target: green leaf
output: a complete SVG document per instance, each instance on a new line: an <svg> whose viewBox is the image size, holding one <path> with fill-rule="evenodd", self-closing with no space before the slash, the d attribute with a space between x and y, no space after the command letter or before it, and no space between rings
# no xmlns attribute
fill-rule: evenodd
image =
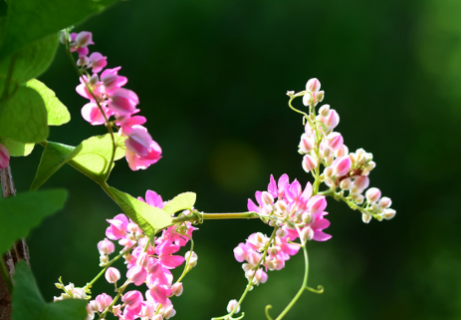
<svg viewBox="0 0 461 320"><path fill-rule="evenodd" d="M156 230L160 230L168 226L172 223L172 219L170 215L161 209L156 207L151 206L144 202L136 199L128 194L111 187L110 190L116 201L125 213L143 230L144 234L150 238L154 236Z"/></svg>
<svg viewBox="0 0 461 320"><path fill-rule="evenodd" d="M4 35L2 46L0 48L0 59L6 57L31 42L39 39L43 37L57 32L65 28L78 23L92 14L100 11L118 0L48 0L44 1L30 0L13 0L8 5L6 29Z"/></svg>
<svg viewBox="0 0 461 320"><path fill-rule="evenodd" d="M4 138L0 137L0 143L4 145L8 150L10 152L10 156L18 157L19 156L26 156L30 154L34 148L35 144L33 143L24 143L15 141L8 138Z"/></svg>
<svg viewBox="0 0 461 320"><path fill-rule="evenodd" d="M54 92L50 89L43 83L35 79L30 79L26 84L27 87L34 89L40 94L45 103L45 106L47 110L47 115L48 125L53 125L58 126L70 122L70 114L66 106L62 104L60 100L56 96Z"/></svg>
<svg viewBox="0 0 461 320"><path fill-rule="evenodd" d="M50 215L63 208L65 202L67 198L67 192L62 189L54 189L54 190L20 193L13 197L0 199L0 255L10 249L14 242L22 238L26 237L31 229L39 225L42 219Z"/></svg>
<svg viewBox="0 0 461 320"><path fill-rule="evenodd" d="M190 209L194 206L196 199L196 194L192 192L186 192L178 195L171 200L164 206L163 210L167 212L167 213L171 215L179 211L185 210L186 209Z"/></svg>
<svg viewBox="0 0 461 320"><path fill-rule="evenodd" d="M110 134L108 134L92 137L83 141L78 147L79 151L73 159L69 161L70 164L86 174L88 176L96 181L102 182L104 179L108 169L112 153L112 142ZM121 136L117 133L114 133L117 148L116 151L114 161L123 157L125 152L125 147L124 143L126 137Z"/></svg>
<svg viewBox="0 0 461 320"><path fill-rule="evenodd" d="M37 77L47 69L53 60L59 43L59 39L57 33L56 33L31 43L17 51L14 56L7 57L0 60L0 77L5 79L11 64L14 61L14 67L11 79L10 88L11 89L33 78ZM3 93L3 84L0 88L0 93Z"/></svg>
<svg viewBox="0 0 461 320"><path fill-rule="evenodd" d="M80 151L79 147L75 147L53 142L48 142L43 152L37 172L33 182L30 188L31 191L37 190L41 185L45 182L58 170L66 163L71 159Z"/></svg>
<svg viewBox="0 0 461 320"><path fill-rule="evenodd" d="M12 320L60 320L64 319L69 320L84 320L87 315L86 306L87 300L66 300L48 303L45 302L39 290L35 280L30 270L24 261L20 261L15 267L13 296L12 303Z"/></svg>
<svg viewBox="0 0 461 320"><path fill-rule="evenodd" d="M0 103L0 136L24 143L40 142L46 139L48 135L47 117L47 113L44 102L39 93L33 89L20 86L15 94L5 102Z"/></svg>

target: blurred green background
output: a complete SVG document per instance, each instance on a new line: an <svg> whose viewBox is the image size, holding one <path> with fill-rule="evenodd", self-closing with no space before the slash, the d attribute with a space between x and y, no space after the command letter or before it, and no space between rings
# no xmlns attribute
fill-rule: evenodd
<svg viewBox="0 0 461 320"><path fill-rule="evenodd" d="M326 93L325 101L342 117L338 130L351 150L361 147L373 154L378 165L371 175L371 183L392 199L398 216L392 221L362 223L360 215L341 203L329 200L332 239L325 243L312 242L309 246L311 269L309 282L311 286L323 285L326 293L318 295L307 292L285 319L461 319L460 177L461 75L461 2L457 0L368 1L364 0L288 0L184 1L132 0L121 2L77 27L74 31L91 30L96 45L91 48L108 56L109 67L122 66L121 74L130 78L127 87L140 96L142 114L148 118L147 126L153 137L163 147L163 159L146 171L130 172L124 159L119 162L111 176L110 184L136 196L142 196L147 189L156 190L167 200L184 190L198 193L197 209L207 212L245 211L247 199L266 187L271 173L278 177L284 173L305 183L309 177L302 169L297 147L303 129L300 117L288 109L286 90L302 91L308 78L317 77ZM49 301L60 292L52 285L60 277L81 287L99 271L96 243L105 237L106 220L121 212L96 185L70 167L64 167L44 187L66 187L71 193L64 211L46 220L29 238L32 266L42 291ZM183 296L172 299L178 313L174 319L204 319L224 315L227 302L240 296L246 283L240 263L235 261L232 250L252 232L271 230L259 221L209 221L194 234L199 265L185 278ZM81 118L80 110L85 102L73 89L79 82L61 47L52 66L41 78L69 108L73 118L68 125L51 129L50 140L75 145L91 135L104 133L104 127L92 127ZM302 255L288 260L286 269L269 273L269 282L251 291L243 306L248 319L265 319L264 306L271 304L274 319L294 295L302 281ZM18 192L28 190L43 150L37 146L30 158L13 158L11 164ZM111 289L102 281L95 286L95 293Z"/></svg>

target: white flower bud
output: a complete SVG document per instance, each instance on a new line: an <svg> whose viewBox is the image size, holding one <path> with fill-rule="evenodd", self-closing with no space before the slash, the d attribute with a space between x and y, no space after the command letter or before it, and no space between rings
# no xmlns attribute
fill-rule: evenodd
<svg viewBox="0 0 461 320"><path fill-rule="evenodd" d="M238 301L234 299L232 300L230 300L227 307L227 311L230 313L236 308L235 313L239 313L240 309L240 306L238 306Z"/></svg>
<svg viewBox="0 0 461 320"><path fill-rule="evenodd" d="M179 283L176 283L171 287L172 293L173 294L176 296L180 296L182 294L183 290L183 286L181 282L177 282Z"/></svg>
<svg viewBox="0 0 461 320"><path fill-rule="evenodd" d="M365 194L366 197L368 202L371 203L375 203L380 199L381 195L381 191L377 188L371 188L367 190Z"/></svg>
<svg viewBox="0 0 461 320"><path fill-rule="evenodd" d="M303 228L301 231L301 236L304 241L311 241L314 236L314 232L312 228L308 226L308 227Z"/></svg>
<svg viewBox="0 0 461 320"><path fill-rule="evenodd" d="M396 211L393 209L385 209L383 215L383 216L386 220L390 220L390 219L394 218L395 214L396 216Z"/></svg>
<svg viewBox="0 0 461 320"><path fill-rule="evenodd" d="M264 191L261 195L261 199L263 203L263 204L267 205L272 206L274 202L274 199L272 195L268 192Z"/></svg>
<svg viewBox="0 0 461 320"><path fill-rule="evenodd" d="M344 179L340 182L340 188L344 190L346 190L350 188L351 184L351 180L348 178Z"/></svg>
<svg viewBox="0 0 461 320"><path fill-rule="evenodd" d="M187 262L189 258L190 255L190 258L188 266L191 268L196 266L198 257L196 253L192 251L192 253L189 251L188 250L185 254L185 258Z"/></svg>
<svg viewBox="0 0 461 320"><path fill-rule="evenodd" d="M363 204L364 200L364 196L360 194L356 196L355 199L356 204L360 205Z"/></svg>
<svg viewBox="0 0 461 320"><path fill-rule="evenodd" d="M386 209L384 208L388 208L390 207L392 203L391 199L387 197L382 197L384 198L381 198L378 204L381 208Z"/></svg>
<svg viewBox="0 0 461 320"><path fill-rule="evenodd" d="M363 222L368 224L371 221L372 217L372 216L366 213L362 213L362 220Z"/></svg>
<svg viewBox="0 0 461 320"><path fill-rule="evenodd" d="M320 107L319 112L319 114L323 117L327 117L329 113L330 109L330 106L327 104Z"/></svg>

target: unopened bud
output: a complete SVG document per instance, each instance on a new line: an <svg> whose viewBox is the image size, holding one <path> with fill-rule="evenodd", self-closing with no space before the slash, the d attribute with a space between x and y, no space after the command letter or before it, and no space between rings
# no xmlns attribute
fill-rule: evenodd
<svg viewBox="0 0 461 320"><path fill-rule="evenodd" d="M335 150L335 156L338 158L348 155L349 151L347 146L345 145L344 145L337 150Z"/></svg>
<svg viewBox="0 0 461 320"><path fill-rule="evenodd" d="M330 109L330 107L327 103L326 105L323 105L319 110L319 114L323 117L327 117Z"/></svg>
<svg viewBox="0 0 461 320"><path fill-rule="evenodd" d="M68 41L68 37L66 32L61 32L60 35L59 40L60 38L60 42L63 44L66 44Z"/></svg>
<svg viewBox="0 0 461 320"><path fill-rule="evenodd" d="M287 91L286 95L287 93L287 96L291 97L290 98L294 96L295 92L296 91Z"/></svg>
<svg viewBox="0 0 461 320"><path fill-rule="evenodd" d="M310 155L305 155L303 158L302 166L303 168L307 173L311 171L317 167L317 160L313 157Z"/></svg>
<svg viewBox="0 0 461 320"><path fill-rule="evenodd" d="M368 187L369 183L369 178L365 176L361 176L357 178L356 178L353 183L354 187L359 191L359 193Z"/></svg>
<svg viewBox="0 0 461 320"><path fill-rule="evenodd" d="M119 280L121 276L119 270L113 267L109 267L106 271L105 273L105 277L108 282L111 283L115 283Z"/></svg>
<svg viewBox="0 0 461 320"><path fill-rule="evenodd" d="M278 229L276 233L277 236L281 238L284 238L287 234L286 230L282 228L280 229Z"/></svg>
<svg viewBox="0 0 461 320"><path fill-rule="evenodd" d="M308 227L303 228L301 231L301 236L304 241L311 241L314 236L314 232L312 228L308 226Z"/></svg>
<svg viewBox="0 0 461 320"><path fill-rule="evenodd" d="M88 310L94 313L95 312L100 312L98 311L102 308L101 307L98 301L94 300L93 300L88 303L87 308Z"/></svg>
<svg viewBox="0 0 461 320"><path fill-rule="evenodd" d="M312 214L308 211L307 211L303 213L302 217L302 221L306 224L310 224L312 221Z"/></svg>
<svg viewBox="0 0 461 320"><path fill-rule="evenodd" d="M383 215L384 218L388 220L392 219L396 215L396 211L393 209L385 209Z"/></svg>
<svg viewBox="0 0 461 320"><path fill-rule="evenodd" d="M240 309L240 307L237 300L233 299L234 300L230 300L227 307L227 310L230 314L235 308L235 312L233 313L239 313Z"/></svg>
<svg viewBox="0 0 461 320"><path fill-rule="evenodd" d="M365 194L366 197L368 202L370 203L374 203L378 201L380 199L381 195L381 191L377 188L373 188L375 187L368 189Z"/></svg>
<svg viewBox="0 0 461 320"><path fill-rule="evenodd" d="M373 161L369 161L366 167L367 172L368 171L372 171L376 166L376 163Z"/></svg>
<svg viewBox="0 0 461 320"><path fill-rule="evenodd" d="M313 137L305 133L301 136L301 140L299 146L299 153L302 154L306 154L310 152L314 147L314 142Z"/></svg>
<svg viewBox="0 0 461 320"><path fill-rule="evenodd" d="M64 285L63 285L60 283L55 283L56 288L60 289L64 289Z"/></svg>
<svg viewBox="0 0 461 320"><path fill-rule="evenodd" d="M103 265L109 261L109 257L106 255L101 255L100 258L100 266Z"/></svg>
<svg viewBox="0 0 461 320"><path fill-rule="evenodd" d="M91 85L95 85L99 80L99 79L97 75L94 75L89 78L89 82Z"/></svg>
<svg viewBox="0 0 461 320"><path fill-rule="evenodd" d="M362 220L363 222L368 224L371 221L372 217L371 215L366 213L362 213Z"/></svg>
<svg viewBox="0 0 461 320"><path fill-rule="evenodd" d="M360 205L363 204L364 200L364 196L361 194L355 196L355 200L356 204Z"/></svg>
<svg viewBox="0 0 461 320"><path fill-rule="evenodd" d="M163 320L163 316L161 314L157 314L153 316L151 320Z"/></svg>
<svg viewBox="0 0 461 320"><path fill-rule="evenodd" d="M274 202L274 199L272 195L268 192L264 191L261 195L261 199L264 205L272 206Z"/></svg>
<svg viewBox="0 0 461 320"><path fill-rule="evenodd" d="M162 308L161 314L162 313L164 318L167 319L168 319L174 316L176 313L175 308L174 310L173 305L169 305Z"/></svg>
<svg viewBox="0 0 461 320"><path fill-rule="evenodd" d="M324 157L328 157L332 152L330 148L328 147L326 147L323 151L323 155Z"/></svg>
<svg viewBox="0 0 461 320"><path fill-rule="evenodd" d="M382 197L384 198L381 198L378 204L381 208L386 209L384 208L388 208L390 207L392 203L391 199L387 197Z"/></svg>
<svg viewBox="0 0 461 320"><path fill-rule="evenodd" d="M187 251L185 255L185 260L190 262L188 264L188 266L191 267L191 268L196 266L198 257L196 253L192 251L192 253L189 251ZM190 257L190 261L189 259L189 255Z"/></svg>
<svg viewBox="0 0 461 320"><path fill-rule="evenodd" d="M183 290L183 286L181 282L177 282L179 283L176 283L171 287L172 293L173 294L176 296L180 296L182 294Z"/></svg>
<svg viewBox="0 0 461 320"><path fill-rule="evenodd" d="M326 179L327 177L327 179L332 177L333 175L333 168L331 167L327 167L327 169L326 167L324 171L325 177Z"/></svg>
<svg viewBox="0 0 461 320"><path fill-rule="evenodd" d="M349 157L345 156L344 157L338 158L334 161L332 166L333 168L334 175L337 177L341 177L347 174L349 171L352 165L351 159Z"/></svg>
<svg viewBox="0 0 461 320"><path fill-rule="evenodd" d="M340 182L340 188L344 190L346 190L350 188L351 184L351 180L348 178L344 179Z"/></svg>

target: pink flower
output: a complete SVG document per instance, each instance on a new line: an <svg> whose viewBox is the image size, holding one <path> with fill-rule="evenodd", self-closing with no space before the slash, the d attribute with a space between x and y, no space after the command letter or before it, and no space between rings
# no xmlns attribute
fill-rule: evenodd
<svg viewBox="0 0 461 320"><path fill-rule="evenodd" d="M326 117L321 116L320 119L320 121L332 130L339 124L339 116L337 112L335 110L331 109Z"/></svg>
<svg viewBox="0 0 461 320"><path fill-rule="evenodd" d="M307 93L303 96L303 104L306 106L312 105L315 106L324 99L324 91L320 91L320 87L321 85L318 79L314 78L309 80L306 84L306 89Z"/></svg>
<svg viewBox="0 0 461 320"><path fill-rule="evenodd" d="M147 190L145 195L146 203L150 205L161 209L164 207L163 200L161 196L155 192L151 190Z"/></svg>
<svg viewBox="0 0 461 320"><path fill-rule="evenodd" d="M346 175L349 171L352 165L352 163L349 156L345 156L340 158L335 159L332 165L333 171L334 176L339 177Z"/></svg>
<svg viewBox="0 0 461 320"><path fill-rule="evenodd" d="M112 240L118 240L124 237L127 231L128 221L127 217L123 214L120 214L116 216L115 215L114 219L110 219L106 220L110 223L110 225L106 230L106 237Z"/></svg>
<svg viewBox="0 0 461 320"><path fill-rule="evenodd" d="M159 159L160 161L162 151L158 143L153 140L151 144L147 156L142 156L137 154L131 151L127 148L125 155L130 168L130 169L134 171L142 169L147 169L150 165L155 164Z"/></svg>
<svg viewBox="0 0 461 320"><path fill-rule="evenodd" d="M89 57L89 62L88 64L91 69L92 67L92 72L95 73L99 73L107 64L107 57L103 56L101 53L97 52L93 52Z"/></svg>
<svg viewBox="0 0 461 320"><path fill-rule="evenodd" d="M167 299L172 293L171 289L169 286L161 284L158 280L153 281L155 282L149 284L149 289L146 293L147 300L151 300L158 303L165 304Z"/></svg>
<svg viewBox="0 0 461 320"><path fill-rule="evenodd" d="M70 34L71 40L72 42L70 47L70 51L73 52L77 51L80 55L86 56L87 55L89 51L87 47L89 45L90 45L94 44L92 40L92 32L83 31L79 33L72 33Z"/></svg>
<svg viewBox="0 0 461 320"><path fill-rule="evenodd" d="M4 169L9 166L10 154L7 148L2 144L0 144L0 169Z"/></svg>
<svg viewBox="0 0 461 320"><path fill-rule="evenodd" d="M99 311L101 312L105 310L112 302L113 301L112 297L106 294L107 293L103 293L99 295L94 299L99 303L100 308Z"/></svg>
<svg viewBox="0 0 461 320"><path fill-rule="evenodd" d="M128 139L125 140L125 144L128 150L138 155L142 156L146 156L150 150L150 147L153 141L150 135L145 127L137 125L132 126L129 134L128 135Z"/></svg>
<svg viewBox="0 0 461 320"><path fill-rule="evenodd" d="M126 304L127 308L131 309L135 309L140 306L143 301L143 297L141 293L139 291L135 290L127 292L123 296L122 301Z"/></svg>
<svg viewBox="0 0 461 320"><path fill-rule="evenodd" d="M109 100L108 107L118 115L123 116L130 115L138 111L135 107L139 104L139 100L136 94L132 91L127 89L121 88L116 88L113 92Z"/></svg>
<svg viewBox="0 0 461 320"><path fill-rule="evenodd" d="M143 267L139 265L135 265L129 269L126 275L128 279L131 279L136 286L141 286L139 285L143 284L147 277L147 272Z"/></svg>
<svg viewBox="0 0 461 320"><path fill-rule="evenodd" d="M109 255L114 252L115 248L114 244L109 240L106 237L105 239L99 242L97 246L100 254L107 254Z"/></svg>
<svg viewBox="0 0 461 320"><path fill-rule="evenodd" d="M116 67L116 68L104 70L101 74L101 81L103 82L105 89L107 93L111 93L114 89L120 88L125 85L128 81L129 80L125 77L121 76L118 75L118 71L122 68L120 67Z"/></svg>

